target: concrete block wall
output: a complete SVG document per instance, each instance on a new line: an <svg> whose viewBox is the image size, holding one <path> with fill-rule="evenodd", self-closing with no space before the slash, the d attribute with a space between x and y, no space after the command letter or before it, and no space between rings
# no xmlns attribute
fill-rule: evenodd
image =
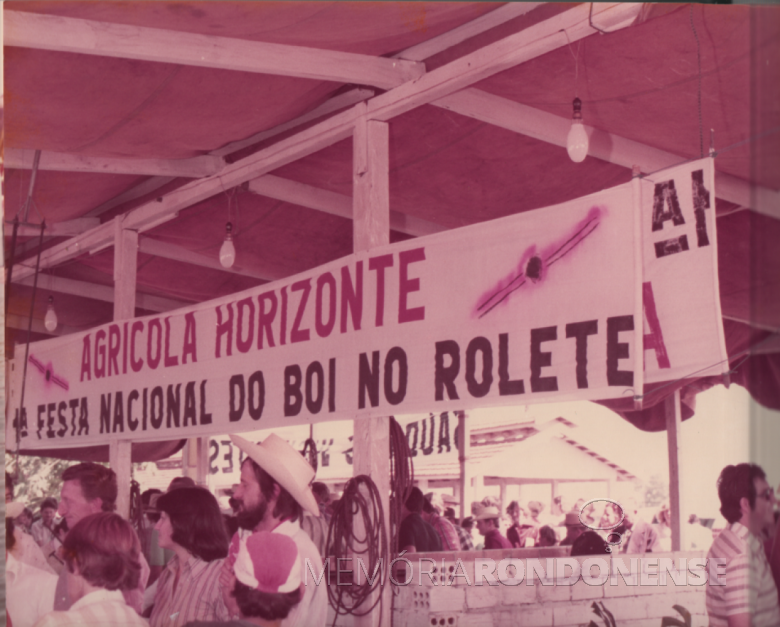
<svg viewBox="0 0 780 627"><path fill-rule="evenodd" d="M592 620L599 627L604 624L594 611L594 602L613 614L618 627L660 627L663 616L683 619L672 606L680 605L692 613L692 627L705 627L707 623L703 580L692 576L689 583L677 585L670 576L658 575L659 568L645 562L644 580L639 576L627 583L621 575L601 585L591 585L581 578L573 585L562 584L546 575L540 580L540 571L525 575L520 583L509 581L495 585L475 585L475 565L477 559L493 559L497 565L504 558L519 558L526 565L530 559L538 559L543 570L548 567L546 557L562 557L566 553L528 549L421 555L413 556L414 578L408 585L396 587L393 614L393 627L478 627L489 626L586 627ZM641 556L653 560L670 559L676 568L682 565L680 559L704 558L703 552L680 552ZM424 569L434 571L419 577L418 557L429 557L436 560L436 565L425 564ZM457 572L468 574L470 584L462 577L450 579L459 557L462 563ZM619 558L629 567L629 559L639 556L599 556L609 564L612 559ZM575 558L581 567L588 557ZM440 564L445 556L444 576ZM599 569L593 568L592 573L596 577ZM560 574L570 575L570 570Z"/></svg>

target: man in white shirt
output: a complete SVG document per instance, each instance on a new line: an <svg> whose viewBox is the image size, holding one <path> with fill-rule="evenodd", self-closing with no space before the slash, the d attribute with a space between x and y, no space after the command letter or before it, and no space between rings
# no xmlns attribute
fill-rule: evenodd
<svg viewBox="0 0 780 627"><path fill-rule="evenodd" d="M706 605L711 627L775 627L780 624L780 607L778 603L778 591L763 547L762 538L765 532L774 530L774 491L767 482L764 471L757 465L744 463L724 468L718 480L718 492L721 503L721 512L730 524L716 538L708 554L708 580L706 586Z"/></svg>
<svg viewBox="0 0 780 627"><path fill-rule="evenodd" d="M319 516L319 508L310 487L315 474L308 462L284 440L273 434L257 445L235 435L230 436L234 444L248 456L242 464L240 482L234 491L233 497L238 503L237 517L240 529L231 542L230 551L220 580L226 604L235 617L240 614L232 594L233 568L242 539L249 534L265 531L290 537L297 544L302 569L311 568L315 576L319 576L323 567L318 549L300 525L304 510L315 516ZM312 577L307 579L302 572L301 577L305 584L303 598L282 622L282 627L324 627L327 620L328 596L326 585L316 585Z"/></svg>

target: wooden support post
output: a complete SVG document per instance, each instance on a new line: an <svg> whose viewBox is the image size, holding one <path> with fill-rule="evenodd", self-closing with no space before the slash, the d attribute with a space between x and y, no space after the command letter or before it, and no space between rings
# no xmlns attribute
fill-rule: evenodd
<svg viewBox="0 0 780 627"><path fill-rule="evenodd" d="M109 443L109 462L110 466L117 476L118 485L117 506L117 511L123 518L128 518L130 511L130 490L131 462L132 442L128 440L122 440L112 439Z"/></svg>
<svg viewBox="0 0 780 627"><path fill-rule="evenodd" d="M472 477L472 482L473 490L472 495L471 502L476 501L481 501L483 497L484 493L484 476L480 475L476 475Z"/></svg>
<svg viewBox="0 0 780 627"><path fill-rule="evenodd" d="M666 426L668 447L670 492L670 506L672 539L672 551L680 551L683 544L682 536L684 531L681 521L682 516L681 507L682 503L681 494L681 486L679 429L681 422L680 390L678 389L670 396L665 399Z"/></svg>
<svg viewBox="0 0 780 627"><path fill-rule="evenodd" d="M116 216L114 223L115 230L114 271L115 297L114 302L114 321L132 319L135 315L138 232L122 228L123 216ZM130 512L130 488L132 472L131 463L132 442L128 440L111 440L109 447L109 462L117 477L118 488L117 503L117 512L127 519Z"/></svg>
<svg viewBox="0 0 780 627"><path fill-rule="evenodd" d="M389 128L387 123L367 120L364 116L359 118L354 128L353 143L353 237L354 253L389 244L390 221L389 198ZM366 110L366 103L360 103L356 108Z"/></svg>
<svg viewBox="0 0 780 627"><path fill-rule="evenodd" d="M467 473L467 463L470 451L470 435L467 428L466 415L465 411L457 411L458 421L457 429L458 447L459 471L459 483L460 517L461 520L470 514L469 506L470 488L470 482Z"/></svg>
<svg viewBox="0 0 780 627"><path fill-rule="evenodd" d="M389 132L387 123L368 120L363 114L356 123L353 136L353 236L354 252L360 252L389 243ZM353 459L353 471L355 475L364 474L370 476L377 488L382 500L385 527L390 533L389 512L390 474L389 460L390 432L390 417L359 418L354 420ZM389 582L385 587L381 602L373 611L364 616L354 616L353 627L391 626L392 591ZM363 532L362 519L357 518L355 532L359 537ZM364 114L366 109L365 103L357 105L358 112ZM390 556L383 568L389 568L389 561L395 556ZM374 600L373 596L366 601L370 605ZM356 571L358 567L357 562L352 569ZM354 572L353 577L363 577Z"/></svg>
<svg viewBox="0 0 780 627"><path fill-rule="evenodd" d="M207 487L208 467L208 438L201 437L188 439L182 453L182 467L184 476L192 478L199 486Z"/></svg>
<svg viewBox="0 0 780 627"><path fill-rule="evenodd" d="M138 236L138 232L122 228L122 216L116 216L115 221L114 280L115 289L114 310L114 321L134 318L135 314Z"/></svg>
<svg viewBox="0 0 780 627"><path fill-rule="evenodd" d="M505 511L506 505L506 479L502 477L499 480L500 494L499 492L500 510L502 513Z"/></svg>

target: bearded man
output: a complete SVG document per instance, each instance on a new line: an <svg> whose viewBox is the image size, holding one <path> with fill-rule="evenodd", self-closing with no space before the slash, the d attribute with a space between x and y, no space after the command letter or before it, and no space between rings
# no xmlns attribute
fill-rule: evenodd
<svg viewBox="0 0 780 627"><path fill-rule="evenodd" d="M282 627L324 627L327 620L328 597L326 585L317 585L313 582L323 570L321 557L315 545L300 525L304 510L315 516L319 516L319 508L311 489L315 472L305 459L284 440L273 434L258 445L254 444L237 435L231 435L231 440L247 457L242 464L240 482L232 494L238 508L236 516L240 530L233 537L221 579L225 603L235 616L239 616L239 609L233 596L233 569L242 541L252 533L269 532L290 537L297 545L300 556L301 579L304 583L303 598L281 623Z"/></svg>

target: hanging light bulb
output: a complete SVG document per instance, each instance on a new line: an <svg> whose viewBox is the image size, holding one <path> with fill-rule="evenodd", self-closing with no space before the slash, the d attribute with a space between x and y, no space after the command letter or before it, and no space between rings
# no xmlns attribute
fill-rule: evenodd
<svg viewBox="0 0 780 627"><path fill-rule="evenodd" d="M225 268L229 268L233 266L235 259L235 255L236 253L232 238L232 224L227 221L226 228L226 236L220 250L219 257L221 265Z"/></svg>
<svg viewBox="0 0 780 627"><path fill-rule="evenodd" d="M589 146L589 140L582 121L582 103L579 98L575 98L573 102L573 115L572 124L567 137L567 151L570 159L576 163L582 162L587 155Z"/></svg>
<svg viewBox="0 0 780 627"><path fill-rule="evenodd" d="M44 325L46 329L50 332L55 331L58 325L58 320L56 312L53 305L53 296L49 296L48 301L48 306L47 311L44 318Z"/></svg>

